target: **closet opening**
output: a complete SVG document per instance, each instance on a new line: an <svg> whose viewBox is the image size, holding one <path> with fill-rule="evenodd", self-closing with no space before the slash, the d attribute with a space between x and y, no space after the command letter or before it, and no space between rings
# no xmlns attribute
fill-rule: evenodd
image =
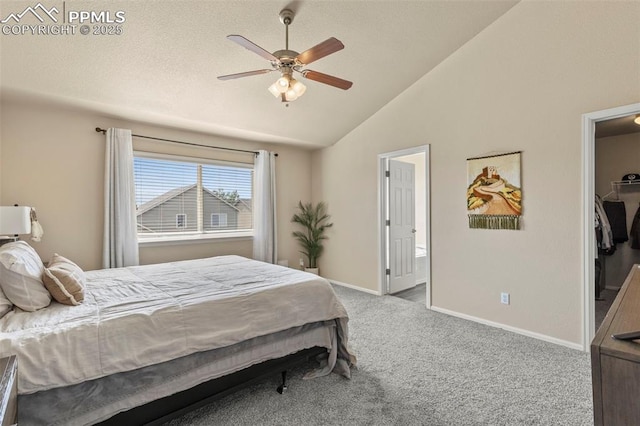
<svg viewBox="0 0 640 426"><path fill-rule="evenodd" d="M583 288L584 311L583 326L583 349L588 352L596 330L603 320L633 264L640 263L640 125L634 123L634 119L640 112L640 103L583 115Z"/></svg>
<svg viewBox="0 0 640 426"><path fill-rule="evenodd" d="M640 262L640 127L628 129L632 133L624 133L624 129L613 133L604 132L600 128L615 120L609 120L596 124L595 149L595 179L596 201L596 239L598 243L598 249L595 265L595 329L597 330L633 265Z"/></svg>

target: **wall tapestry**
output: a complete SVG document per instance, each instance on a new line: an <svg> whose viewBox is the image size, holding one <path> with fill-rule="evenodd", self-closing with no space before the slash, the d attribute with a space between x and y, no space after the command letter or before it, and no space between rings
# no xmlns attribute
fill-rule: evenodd
<svg viewBox="0 0 640 426"><path fill-rule="evenodd" d="M520 218L522 211L521 173L520 169L521 163L521 151L467 159L468 188L467 193L467 208L470 228L495 229L508 229L515 230L520 229Z"/></svg>

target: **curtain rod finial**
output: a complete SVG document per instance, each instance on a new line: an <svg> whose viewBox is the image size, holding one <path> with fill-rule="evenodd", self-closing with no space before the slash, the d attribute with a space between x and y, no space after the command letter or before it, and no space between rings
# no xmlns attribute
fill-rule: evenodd
<svg viewBox="0 0 640 426"><path fill-rule="evenodd" d="M96 127L95 130L97 132L105 134L106 132L106 130L104 129L102 129L98 127Z"/></svg>

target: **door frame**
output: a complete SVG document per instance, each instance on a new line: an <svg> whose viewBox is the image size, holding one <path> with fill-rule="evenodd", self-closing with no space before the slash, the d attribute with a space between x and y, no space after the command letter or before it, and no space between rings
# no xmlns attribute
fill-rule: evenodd
<svg viewBox="0 0 640 426"><path fill-rule="evenodd" d="M582 202L583 212L582 223L583 227L582 234L582 278L583 316L582 339L584 351L589 352L591 342L595 335L595 267L594 263L596 242L594 229L595 217L593 204L595 199L595 126L597 122L618 118L631 115L640 114L640 103L623 106L589 113L582 115Z"/></svg>
<svg viewBox="0 0 640 426"><path fill-rule="evenodd" d="M425 238L427 250L426 263L426 308L431 309L431 263L430 210L430 144L379 154L378 155L378 206L379 204L378 217L379 228L378 235L379 254L378 265L379 274L378 285L378 294L383 295L388 294L387 289L387 280L386 269L387 263L388 243L386 221L386 215L389 202L388 197L388 191L385 173L388 169L388 164L389 160L394 158L408 155L424 153L425 159L425 210L427 217L425 231Z"/></svg>

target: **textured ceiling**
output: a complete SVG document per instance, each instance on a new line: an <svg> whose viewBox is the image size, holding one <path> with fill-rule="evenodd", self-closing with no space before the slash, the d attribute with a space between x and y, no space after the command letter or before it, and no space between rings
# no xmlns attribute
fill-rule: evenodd
<svg viewBox="0 0 640 426"><path fill-rule="evenodd" d="M105 115L234 137L315 147L329 146L355 128L511 8L518 1L431 1L152 1L41 1L49 9L55 6L67 20L69 11L87 10L92 11L124 12L126 20L121 26L122 35L81 35L78 27L74 35L0 35L1 63L0 86L3 96L34 97L90 109ZM217 80L216 76L271 67L268 61L226 39L227 34L242 35L270 52L285 48L285 29L277 15L286 6L297 13L289 30L289 48L301 52L333 36L345 43L345 49L312 63L308 68L355 82L353 87L346 91L301 78L307 86L306 94L287 108L266 90L278 75L273 73L226 81ZM38 1L1 1L0 20L36 5ZM39 24L34 16L25 14L19 24Z"/></svg>

